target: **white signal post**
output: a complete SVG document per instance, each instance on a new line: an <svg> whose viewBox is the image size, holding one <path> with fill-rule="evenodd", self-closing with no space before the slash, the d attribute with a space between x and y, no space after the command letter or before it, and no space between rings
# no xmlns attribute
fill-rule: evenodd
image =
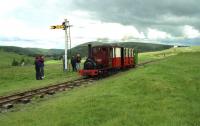
<svg viewBox="0 0 200 126"><path fill-rule="evenodd" d="M65 61L64 70L67 71L68 64L67 63L68 59L67 58L68 44L68 32L67 34L68 22L66 18L65 20L65 27L66 25L65 30L65 57L64 55L65 60L63 61Z"/></svg>
<svg viewBox="0 0 200 126"><path fill-rule="evenodd" d="M70 43L70 50L71 48L71 44L70 29L71 25L69 25L69 22L66 18L63 23L61 24L63 25L59 25L51 26L51 29L61 29L65 30L65 48L64 63L64 71L67 71L68 69L68 58L67 60L68 54L67 55L68 51L67 53L69 46L68 48L69 41ZM68 32L68 27L69 29L69 35Z"/></svg>

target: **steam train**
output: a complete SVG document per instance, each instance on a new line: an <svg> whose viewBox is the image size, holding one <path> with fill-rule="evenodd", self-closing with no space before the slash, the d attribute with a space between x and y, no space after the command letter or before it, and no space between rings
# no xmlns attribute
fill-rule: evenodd
<svg viewBox="0 0 200 126"><path fill-rule="evenodd" d="M97 77L109 75L109 74L114 73L122 69L125 69L135 67L135 66L137 63L137 51L132 48L125 48L120 46L106 45L94 46L93 48L90 43L88 46L88 56L85 62L84 61L84 66L82 70L79 70L79 74L83 76L90 77Z"/></svg>

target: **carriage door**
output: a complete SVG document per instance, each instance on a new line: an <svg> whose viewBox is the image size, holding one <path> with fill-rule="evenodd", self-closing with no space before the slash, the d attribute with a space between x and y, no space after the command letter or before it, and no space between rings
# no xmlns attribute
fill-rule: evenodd
<svg viewBox="0 0 200 126"><path fill-rule="evenodd" d="M109 67L112 67L112 63L113 55L113 48L109 48Z"/></svg>

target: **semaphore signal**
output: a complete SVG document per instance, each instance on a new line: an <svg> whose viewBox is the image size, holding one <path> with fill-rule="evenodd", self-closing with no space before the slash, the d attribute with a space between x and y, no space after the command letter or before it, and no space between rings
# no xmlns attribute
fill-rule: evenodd
<svg viewBox="0 0 200 126"><path fill-rule="evenodd" d="M50 26L50 29L60 29L65 30L65 51L64 60L65 58L64 62L65 60L64 65L64 70L67 71L68 70L67 66L68 68L68 62L66 61L68 61L67 57L67 53L68 49L71 49L71 42L70 27L73 25L69 25L69 22L66 18L63 23L61 24L63 25L56 25Z"/></svg>
<svg viewBox="0 0 200 126"><path fill-rule="evenodd" d="M50 26L51 29L61 29L65 30L65 25L53 25L55 26Z"/></svg>

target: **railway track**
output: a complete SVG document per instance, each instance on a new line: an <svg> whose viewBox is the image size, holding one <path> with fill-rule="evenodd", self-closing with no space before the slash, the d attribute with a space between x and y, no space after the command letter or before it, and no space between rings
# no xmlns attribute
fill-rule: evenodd
<svg viewBox="0 0 200 126"><path fill-rule="evenodd" d="M81 85L93 82L95 80L87 78L89 79L79 79L71 81L70 81L63 83L52 85L40 88L27 91L13 94L11 95L5 96L1 96L0 99L0 108L3 109L7 109L12 108L14 104L21 103L25 103L23 104L30 102L31 100L34 96L39 96L37 97L43 98L45 94L46 95L52 95L57 92L59 91L63 91L74 88L75 87L81 86Z"/></svg>
<svg viewBox="0 0 200 126"><path fill-rule="evenodd" d="M0 96L0 110L5 109L13 108L14 104L20 103L24 103L25 104L29 102L30 102L33 97L37 96L41 98L42 98L46 95L52 95L57 92L62 91L63 91L86 84L90 83L96 80L89 78L85 79L81 78L82 79L79 79L62 83L53 85L47 86L40 88L27 91L13 94L6 96ZM153 61L149 61L138 64L136 67L142 66L146 64L153 63L151 62L156 62L159 60L151 60Z"/></svg>

